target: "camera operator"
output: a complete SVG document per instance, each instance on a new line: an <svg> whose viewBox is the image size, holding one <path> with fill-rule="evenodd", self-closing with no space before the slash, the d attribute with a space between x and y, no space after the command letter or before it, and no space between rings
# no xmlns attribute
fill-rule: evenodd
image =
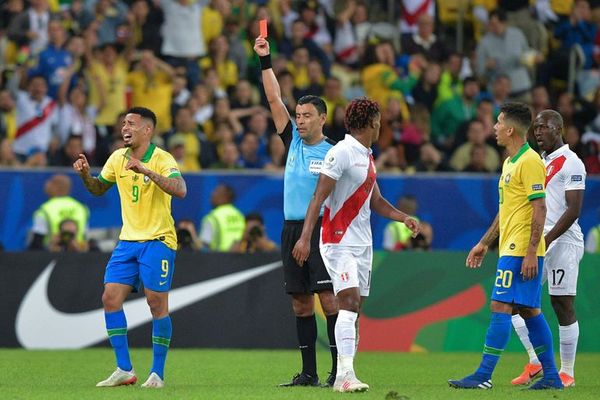
<svg viewBox="0 0 600 400"><path fill-rule="evenodd" d="M53 252L82 252L87 250L87 245L85 241L77 241L78 229L78 225L76 221L72 219L65 219L59 223L59 231L55 235L51 237L49 244L49 250Z"/></svg>
<svg viewBox="0 0 600 400"><path fill-rule="evenodd" d="M183 219L178 222L176 229L177 238L178 246L178 250L194 251L200 248L197 237L196 229L192 220L187 219Z"/></svg>
<svg viewBox="0 0 600 400"><path fill-rule="evenodd" d="M261 215L257 213L251 213L246 215L245 219L246 221L246 226L241 240L234 243L231 248L232 252L244 253L267 252L275 251L277 248L276 244L266 235L266 232L263 219Z"/></svg>

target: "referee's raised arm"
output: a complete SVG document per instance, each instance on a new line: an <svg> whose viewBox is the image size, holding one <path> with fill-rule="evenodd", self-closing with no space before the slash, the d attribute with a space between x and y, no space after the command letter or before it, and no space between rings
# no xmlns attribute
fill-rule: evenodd
<svg viewBox="0 0 600 400"><path fill-rule="evenodd" d="M282 100L280 87L272 68L269 44L265 38L259 36L256 38L254 48L255 52L259 55L261 65L264 90L268 101L277 132L280 134L284 131L290 119L290 115L285 105Z"/></svg>

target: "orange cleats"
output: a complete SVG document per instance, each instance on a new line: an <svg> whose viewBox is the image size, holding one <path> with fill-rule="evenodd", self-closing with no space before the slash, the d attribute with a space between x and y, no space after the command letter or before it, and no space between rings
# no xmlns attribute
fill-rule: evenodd
<svg viewBox="0 0 600 400"><path fill-rule="evenodd" d="M523 372L517 377L512 380L511 383L513 385L524 385L528 384L542 372L542 366L538 364L534 364L528 363L524 368Z"/></svg>
<svg viewBox="0 0 600 400"><path fill-rule="evenodd" d="M566 388L569 387L573 387L575 386L575 382L574 377L570 376L567 374L563 372L562 371L559 375L564 387Z"/></svg>

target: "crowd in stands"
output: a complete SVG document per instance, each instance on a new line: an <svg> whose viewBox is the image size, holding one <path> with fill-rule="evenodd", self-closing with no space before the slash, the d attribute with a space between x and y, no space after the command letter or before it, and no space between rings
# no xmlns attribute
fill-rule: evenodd
<svg viewBox="0 0 600 400"><path fill-rule="evenodd" d="M550 107L560 111L565 121L565 140L583 160L590 175L600 173L600 0L461 0L457 1L411 0L392 1L324 0L6 0L0 7L0 167L70 166L79 153L85 153L93 166L101 166L113 150L122 146L120 127L124 112L131 105L151 108L159 118L154 141L174 155L184 173L209 169L283 169L285 151L276 134L260 84L260 64L252 48L259 31L258 20L267 19L273 68L281 86L282 98L293 116L297 98L308 93L322 96L329 108L325 134L337 140L344 136L343 111L349 99L365 95L378 101L383 111L382 132L374 150L379 171L398 172L437 171L498 172L504 156L496 144L493 128L500 104L510 99L529 102L534 112ZM453 6L464 5L460 15Z"/></svg>

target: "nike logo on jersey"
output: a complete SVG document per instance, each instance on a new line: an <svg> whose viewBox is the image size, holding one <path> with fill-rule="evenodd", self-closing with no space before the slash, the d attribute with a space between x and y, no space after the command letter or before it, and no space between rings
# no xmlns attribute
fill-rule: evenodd
<svg viewBox="0 0 600 400"><path fill-rule="evenodd" d="M67 313L59 311L53 307L48 297L48 285L51 274L56 264L54 259L48 265L29 289L22 302L17 313L16 324L16 335L18 340L24 348L31 349L65 349L69 348L76 349L93 345L107 339L104 320L104 312L102 308L79 313ZM253 268L174 289L169 292L169 307L171 313L197 302L210 297L282 266L280 261ZM124 302L124 308L128 322L128 328L132 329L153 320L144 297Z"/></svg>
<svg viewBox="0 0 600 400"><path fill-rule="evenodd" d="M496 291L497 296L498 295L501 295L506 293L509 291Z"/></svg>

